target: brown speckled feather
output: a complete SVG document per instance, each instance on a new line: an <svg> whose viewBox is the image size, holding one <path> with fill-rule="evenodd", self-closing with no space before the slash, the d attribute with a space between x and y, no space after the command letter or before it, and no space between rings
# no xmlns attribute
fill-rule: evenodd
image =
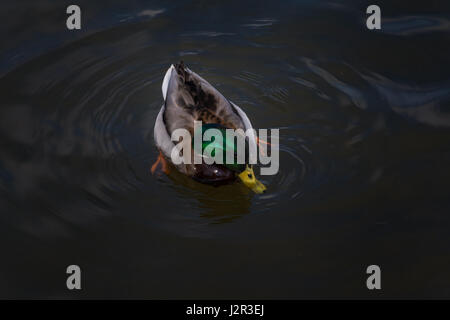
<svg viewBox="0 0 450 320"><path fill-rule="evenodd" d="M219 123L225 127L235 129L239 128L244 129L244 124L234 108L230 103L223 95L204 79L184 66L183 62L176 64L171 76L168 88L164 118L165 123L170 135L176 128L184 128L193 133L194 120L200 120L206 123Z"/></svg>

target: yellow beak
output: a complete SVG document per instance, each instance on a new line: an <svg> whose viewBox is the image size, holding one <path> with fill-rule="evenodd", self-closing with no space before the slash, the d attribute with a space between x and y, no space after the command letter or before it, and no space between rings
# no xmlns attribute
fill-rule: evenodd
<svg viewBox="0 0 450 320"><path fill-rule="evenodd" d="M246 169L238 175L242 182L253 191L258 194L265 192L266 188L261 182L256 179L252 168L246 165Z"/></svg>

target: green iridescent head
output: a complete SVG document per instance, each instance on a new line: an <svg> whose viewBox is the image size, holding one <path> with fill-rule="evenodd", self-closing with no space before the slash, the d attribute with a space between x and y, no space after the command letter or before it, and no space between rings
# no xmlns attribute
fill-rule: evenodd
<svg viewBox="0 0 450 320"><path fill-rule="evenodd" d="M216 151L221 150L223 158L222 162L225 167L235 172L237 176L244 184L256 193L261 193L265 192L266 188L261 182L257 180L253 172L252 166L248 164L248 155L249 147L247 138L244 140L245 154L244 163L240 164L238 162L237 149L238 151L238 139L233 135L227 135L226 130L228 129L219 124L204 124L197 130L201 130L201 137L204 137L204 133L209 129L217 129L221 134L221 139L216 141L216 136L212 135L211 141L202 141L201 150L201 154L203 155L206 148L208 148L208 152L205 153L215 157ZM229 159L234 159L231 161L227 161L227 154ZM195 148L193 139L192 146ZM200 136L199 132L195 132Z"/></svg>
<svg viewBox="0 0 450 320"><path fill-rule="evenodd" d="M212 141L202 141L201 149L202 155L207 147L209 152L206 152L214 158L219 149L220 151L221 149L223 158L222 161L223 165L229 169L238 173L244 171L246 167L246 163L240 164L238 163L237 150L238 149L237 140L234 136L227 136L226 132L227 128L219 124L213 124L203 124L201 127L201 137L203 137L205 132L210 129L214 129L218 130L221 134L221 140L217 141L215 136L213 135ZM249 141L245 140L245 156L246 154L245 162L247 162L248 156L248 142ZM227 155L229 155L228 157L232 159L232 161L227 161ZM191 144L194 148L194 139Z"/></svg>

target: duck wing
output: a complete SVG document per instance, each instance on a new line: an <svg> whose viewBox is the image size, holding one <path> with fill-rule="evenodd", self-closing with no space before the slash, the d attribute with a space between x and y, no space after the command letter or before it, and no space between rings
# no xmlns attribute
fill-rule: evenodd
<svg viewBox="0 0 450 320"><path fill-rule="evenodd" d="M163 95L165 95L165 110L164 117L169 133L178 128L193 130L194 120L201 121L205 123L217 123L223 125L224 127L236 129L240 128L245 130L245 125L234 106L215 88L211 84L180 62L169 69L164 81L166 85L166 93L163 86Z"/></svg>

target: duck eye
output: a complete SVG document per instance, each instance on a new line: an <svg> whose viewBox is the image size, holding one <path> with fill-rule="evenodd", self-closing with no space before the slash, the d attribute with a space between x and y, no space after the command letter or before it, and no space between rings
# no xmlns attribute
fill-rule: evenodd
<svg viewBox="0 0 450 320"><path fill-rule="evenodd" d="M252 178L252 174L248 174L248 178L252 179L250 178Z"/></svg>

